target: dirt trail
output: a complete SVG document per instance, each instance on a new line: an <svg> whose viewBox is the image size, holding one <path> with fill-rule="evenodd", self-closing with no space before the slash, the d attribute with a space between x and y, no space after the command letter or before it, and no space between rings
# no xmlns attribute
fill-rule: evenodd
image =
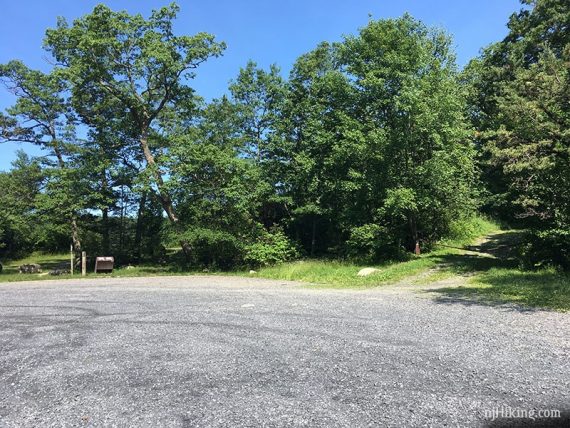
<svg viewBox="0 0 570 428"><path fill-rule="evenodd" d="M500 231L478 238L472 245L456 249L461 250L456 254L443 256L443 261L433 268L413 276L406 277L392 285L392 291L404 291L417 290L419 285L422 290L431 290L441 288L460 287L466 284L470 278L493 267L505 267L512 266L515 261L513 257L515 249L521 241L521 232L515 231Z"/></svg>

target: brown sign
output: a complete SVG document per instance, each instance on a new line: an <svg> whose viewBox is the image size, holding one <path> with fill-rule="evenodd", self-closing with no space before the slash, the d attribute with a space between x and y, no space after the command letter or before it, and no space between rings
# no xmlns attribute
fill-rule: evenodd
<svg viewBox="0 0 570 428"><path fill-rule="evenodd" d="M114 263L114 257L97 257L95 261L95 273L110 273L113 271Z"/></svg>

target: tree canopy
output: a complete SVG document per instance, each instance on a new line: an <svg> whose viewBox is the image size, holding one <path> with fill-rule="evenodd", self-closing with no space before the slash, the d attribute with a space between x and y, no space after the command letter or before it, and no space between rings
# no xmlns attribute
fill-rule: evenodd
<svg viewBox="0 0 570 428"><path fill-rule="evenodd" d="M564 0L523 0L523 9L511 16L507 38L487 48L463 70L457 69L451 36L439 29L430 28L407 14L397 19L370 20L367 25L336 43L323 42L296 60L287 78L276 64L264 69L249 59L221 97L205 102L191 85L203 62L223 54L226 45L207 32L181 36L172 29L179 7L173 3L144 17L98 5L91 13L69 23L62 19L45 34L44 47L53 58L55 67L48 73L32 70L16 59L0 67L0 79L16 97L16 103L0 115L0 141L18 141L41 146L46 156L36 159L21 154L10 172L0 174L3 188L12 188L0 197L7 208L0 216L1 251L8 257L38 248L56 250L68 247L115 255L119 261L163 260L172 247L181 247L184 263L223 268L274 263L299 256L353 258L374 261L402 257L418 244L428 249L480 209L511 224L528 228L532 233L525 255L530 265L556 263L567 267L570 259L567 242L570 229L569 120L570 8Z"/></svg>

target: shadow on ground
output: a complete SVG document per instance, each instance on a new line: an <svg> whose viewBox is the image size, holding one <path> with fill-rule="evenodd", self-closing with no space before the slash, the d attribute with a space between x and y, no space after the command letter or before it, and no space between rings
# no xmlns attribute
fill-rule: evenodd
<svg viewBox="0 0 570 428"><path fill-rule="evenodd" d="M465 248L462 252L453 254L435 255L442 269L461 276L474 276L463 285L425 290L436 295L436 302L444 304L483 305L497 306L513 303L517 306L508 306L513 309L524 311L531 311L537 308L546 308L558 310L570 310L570 276L551 269L543 269L535 271L526 271L519 268L515 257L524 239L524 233L516 231L492 234L479 244Z"/></svg>
<svg viewBox="0 0 570 428"><path fill-rule="evenodd" d="M39 264L43 272L47 272L54 269L70 269L70 262L69 257L66 257L58 255L51 255L48 254L44 255L39 255L18 261L10 261L4 264L2 274L15 274L19 273L19 266L22 264Z"/></svg>

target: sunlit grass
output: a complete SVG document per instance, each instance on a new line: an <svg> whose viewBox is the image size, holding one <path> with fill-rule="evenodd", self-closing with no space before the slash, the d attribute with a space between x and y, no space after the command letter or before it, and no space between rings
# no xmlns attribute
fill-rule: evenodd
<svg viewBox="0 0 570 428"><path fill-rule="evenodd" d="M523 271L518 269L516 261L509 253L520 243L521 233L516 231L505 232L499 230L496 224L484 219L476 218L473 223L459 227L455 238L444 241L430 252L418 256L412 255L408 261L389 261L373 265L365 265L348 261L328 260L302 260L259 269L255 276L272 279L299 281L313 287L352 288L367 288L387 285L402 281L418 287L462 275L472 276L467 283L463 282L461 286L453 286L432 290L443 298L451 296L487 303L515 303L526 306L552 308L558 310L570 310L570 275L557 272L553 268L536 271ZM35 253L23 259L3 263L4 269L0 277L0 282L73 278L71 275L52 276L46 273L55 268L69 268L69 254L49 254ZM121 266L115 269L112 274L94 274L90 268L87 278L102 277L133 277L206 274L238 275L249 276L249 269L230 272L215 272L199 269L188 271L175 263L160 265ZM21 264L39 263L43 270L42 274L19 274L18 269ZM356 274L364 267L374 267L379 271L367 277L360 277ZM481 236L491 236L477 247L468 246ZM83 278L76 270L74 279Z"/></svg>
<svg viewBox="0 0 570 428"><path fill-rule="evenodd" d="M536 271L526 271L510 268L493 268L474 277L464 287L452 287L435 290L446 297L457 297L473 299L485 303L514 303L531 307L541 307L564 311L570 310L570 275L559 272L553 269L544 269Z"/></svg>
<svg viewBox="0 0 570 428"><path fill-rule="evenodd" d="M260 269L258 275L265 278L298 281L309 283L318 286L325 286L341 288L350 287L373 287L402 280L408 277L417 275L436 266L439 259L432 254L423 256L413 256L411 260L400 262L389 262L377 265L362 265L349 262L314 260L298 261ZM364 277L357 276L358 271L366 267L374 267L380 271ZM455 250L442 250L448 252L452 252Z"/></svg>

